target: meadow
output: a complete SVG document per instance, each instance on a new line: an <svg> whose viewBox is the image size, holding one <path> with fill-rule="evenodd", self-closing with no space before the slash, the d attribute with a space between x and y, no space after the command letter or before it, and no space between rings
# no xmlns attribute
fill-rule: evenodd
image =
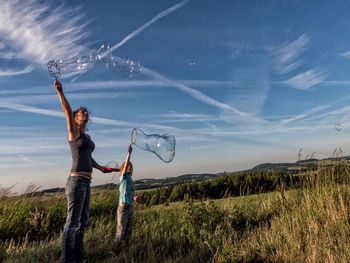
<svg viewBox="0 0 350 263"><path fill-rule="evenodd" d="M119 252L114 250L113 241L115 231L118 194L115 189L93 190L90 222L85 238L86 262L348 262L350 257L350 230L349 219L350 203L349 168L346 162L339 161L330 165L320 162L316 168L302 173L304 180L286 187L285 180L278 179L279 183L274 190L258 193L241 186L241 194L237 195L231 191L220 191L225 194L217 200L206 196L199 197L192 192L184 193L184 201L175 201L171 194L163 200L162 204L155 205L146 202L152 193L156 196L160 190L147 191L144 198L145 203L135 205L135 211L133 233L128 245L124 244ZM17 197L5 197L4 192L0 202L0 259L4 262L58 262L60 254L61 231L65 220L65 197L63 193L43 196L28 195ZM221 181L224 190L228 181L221 178L210 181L217 188ZM284 175L271 171L271 177ZM256 185L267 182L253 180ZM194 191L189 185L183 188ZM256 190L264 189L261 184Z"/></svg>

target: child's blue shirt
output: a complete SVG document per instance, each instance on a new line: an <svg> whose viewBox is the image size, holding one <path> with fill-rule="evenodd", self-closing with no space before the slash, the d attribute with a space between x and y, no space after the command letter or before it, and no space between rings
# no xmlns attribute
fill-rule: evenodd
<svg viewBox="0 0 350 263"><path fill-rule="evenodd" d="M130 176L126 173L125 173L120 176L119 195L119 204L124 203L128 204L129 205L133 205L134 191L134 185L131 176Z"/></svg>

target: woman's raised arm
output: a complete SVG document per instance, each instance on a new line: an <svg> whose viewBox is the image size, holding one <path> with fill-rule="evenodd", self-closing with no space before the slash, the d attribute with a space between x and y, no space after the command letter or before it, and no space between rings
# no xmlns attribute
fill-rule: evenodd
<svg viewBox="0 0 350 263"><path fill-rule="evenodd" d="M66 118L67 122L68 136L69 141L75 140L80 136L79 131L75 123L72 110L70 105L63 92L63 88L61 83L57 80L55 80L54 85L61 103L61 105L65 113Z"/></svg>

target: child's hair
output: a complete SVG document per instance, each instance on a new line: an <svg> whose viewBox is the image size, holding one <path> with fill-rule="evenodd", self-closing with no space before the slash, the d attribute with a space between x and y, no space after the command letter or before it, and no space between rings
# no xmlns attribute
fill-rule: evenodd
<svg viewBox="0 0 350 263"><path fill-rule="evenodd" d="M131 169L131 175L133 172L133 167L132 162L129 162L129 166ZM124 170L125 162L121 165L120 170L121 171L123 171Z"/></svg>

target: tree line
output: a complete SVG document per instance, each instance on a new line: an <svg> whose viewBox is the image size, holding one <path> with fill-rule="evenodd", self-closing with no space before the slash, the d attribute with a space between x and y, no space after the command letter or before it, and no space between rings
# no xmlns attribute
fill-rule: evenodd
<svg viewBox="0 0 350 263"><path fill-rule="evenodd" d="M279 171L273 170L244 171L235 173L227 174L208 181L177 184L159 188L155 190L144 191L141 195L143 203L146 206L193 199L216 199L231 196L238 196L271 192L278 190L285 190L313 186L320 184L328 184L332 183L339 184L350 184L350 166L346 163L339 162L325 165L321 164L315 166L310 169L302 170L298 173L294 171L287 171L283 170Z"/></svg>

